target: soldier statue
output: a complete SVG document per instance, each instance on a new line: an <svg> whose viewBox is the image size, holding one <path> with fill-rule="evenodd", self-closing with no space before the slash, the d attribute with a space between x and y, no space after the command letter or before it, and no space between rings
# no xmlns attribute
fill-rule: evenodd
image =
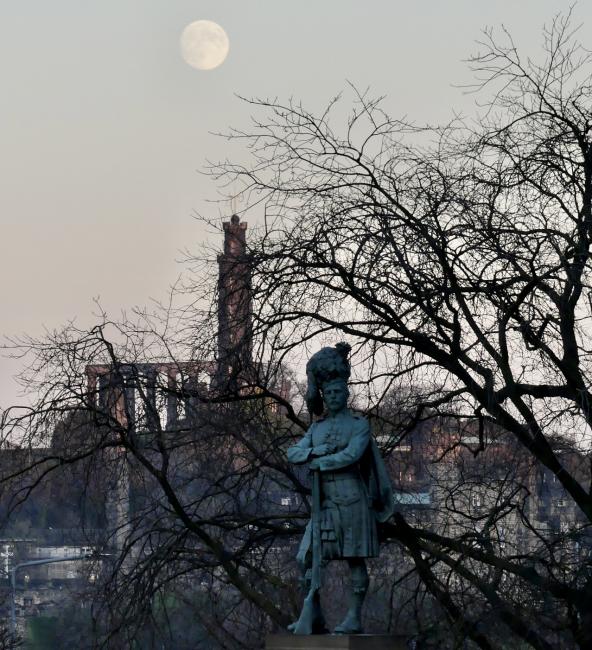
<svg viewBox="0 0 592 650"><path fill-rule="evenodd" d="M288 462L295 464L308 464L313 476L311 519L308 523L296 558L304 575L305 587L308 591L299 620L288 628L296 634L318 634L327 633L320 602L320 569L331 560L344 560L348 563L351 577L349 607L344 621L333 630L337 634L362 634L361 612L369 581L365 559L379 556L377 522L384 522L392 513L393 501L391 483L375 443L372 438L368 419L351 412L348 408L350 365L348 359L350 348L349 344L341 343L333 347L325 347L311 357L306 367L308 383L306 402L311 414L321 415L325 405L326 415L312 424L302 439L287 450Z"/></svg>

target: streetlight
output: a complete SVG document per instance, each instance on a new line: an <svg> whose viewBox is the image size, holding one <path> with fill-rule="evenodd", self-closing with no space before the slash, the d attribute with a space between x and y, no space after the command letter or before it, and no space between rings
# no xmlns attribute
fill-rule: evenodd
<svg viewBox="0 0 592 650"><path fill-rule="evenodd" d="M111 554L103 554L87 553L82 555L45 558L18 563L10 570L11 576L11 632L14 636L16 632L16 573L19 569L30 566L69 561L86 560L109 556Z"/></svg>

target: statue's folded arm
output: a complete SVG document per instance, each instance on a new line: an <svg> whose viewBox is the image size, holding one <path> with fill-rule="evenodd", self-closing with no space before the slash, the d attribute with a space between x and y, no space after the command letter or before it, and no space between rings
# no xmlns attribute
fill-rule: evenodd
<svg viewBox="0 0 592 650"><path fill-rule="evenodd" d="M312 425L301 440L287 450L287 457L289 463L296 464L303 464L309 460L312 450Z"/></svg>
<svg viewBox="0 0 592 650"><path fill-rule="evenodd" d="M319 458L319 467L321 471L327 471L341 469L357 463L367 449L370 439L370 427L367 419L355 417L354 430L346 447L342 451Z"/></svg>

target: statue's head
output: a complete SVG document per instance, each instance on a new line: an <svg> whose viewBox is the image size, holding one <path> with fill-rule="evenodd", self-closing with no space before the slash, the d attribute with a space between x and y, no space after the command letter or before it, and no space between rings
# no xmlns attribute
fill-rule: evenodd
<svg viewBox="0 0 592 650"><path fill-rule="evenodd" d="M322 396L328 411L333 414L337 413L346 408L349 395L349 391L347 381L339 378L322 383L321 390Z"/></svg>
<svg viewBox="0 0 592 650"><path fill-rule="evenodd" d="M348 357L351 347L346 343L339 343L334 347L325 347L311 357L306 366L308 385L306 397L307 406L310 413L320 415L323 411L323 397L330 411L335 411L333 404L340 400L344 402L341 408L345 407L349 392L347 386L347 381L350 375L350 366ZM326 399L332 400L331 405Z"/></svg>

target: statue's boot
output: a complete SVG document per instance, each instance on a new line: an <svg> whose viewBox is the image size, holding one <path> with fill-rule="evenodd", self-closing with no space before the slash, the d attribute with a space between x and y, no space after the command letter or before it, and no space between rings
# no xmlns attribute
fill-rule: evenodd
<svg viewBox="0 0 592 650"><path fill-rule="evenodd" d="M350 597L350 606L344 620L334 630L335 634L363 634L361 614L362 614L362 608L368 587L368 580L366 576L365 580L360 580L352 583L352 591Z"/></svg>
<svg viewBox="0 0 592 650"><path fill-rule="evenodd" d="M327 634L329 631L326 625L325 619L321 608L319 592L317 590L314 594L310 594L311 578L311 569L306 571L302 581L303 590L305 594L305 598L299 619L287 626L287 631L297 634Z"/></svg>

